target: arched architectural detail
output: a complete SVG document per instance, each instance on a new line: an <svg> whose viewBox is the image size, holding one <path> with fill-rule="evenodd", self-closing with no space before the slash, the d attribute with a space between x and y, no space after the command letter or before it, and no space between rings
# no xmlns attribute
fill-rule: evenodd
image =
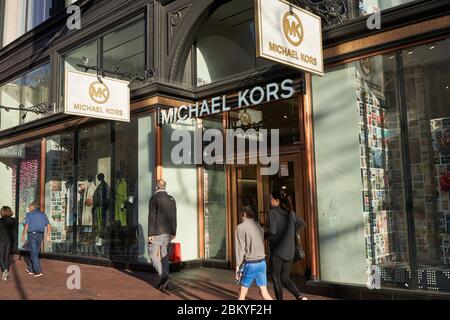
<svg viewBox="0 0 450 320"><path fill-rule="evenodd" d="M178 82L182 80L185 63L190 51L192 47L192 44L195 39L197 32L203 23L209 16L213 12L219 7L231 0L194 0L192 4L187 11L184 19L177 25L177 29L174 33L170 40L171 45L169 52L168 61L170 66L168 76L169 82Z"/></svg>

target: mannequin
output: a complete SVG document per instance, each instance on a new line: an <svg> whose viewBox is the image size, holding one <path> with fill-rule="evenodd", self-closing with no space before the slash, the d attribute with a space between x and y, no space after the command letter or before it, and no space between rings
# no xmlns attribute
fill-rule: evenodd
<svg viewBox="0 0 450 320"><path fill-rule="evenodd" d="M102 239L104 239L107 220L109 208L110 198L110 189L108 185L105 180L105 176L103 173L99 173L97 177L99 184L96 189L93 197L94 199L95 210L98 232L98 236L97 245L100 246L102 245Z"/></svg>
<svg viewBox="0 0 450 320"><path fill-rule="evenodd" d="M116 177L118 182L115 191L115 221L119 221L122 226L127 226L127 211L124 204L127 201L128 189L127 183L123 177L120 171L116 172Z"/></svg>
<svg viewBox="0 0 450 320"><path fill-rule="evenodd" d="M86 185L86 188L84 192L84 197L82 217L82 225L85 226L92 226L93 198L95 192L97 187L96 187L94 179L95 178L91 175L88 176L88 181Z"/></svg>
<svg viewBox="0 0 450 320"><path fill-rule="evenodd" d="M72 227L74 222L73 207L74 201L73 196L73 192L74 184L73 177L69 177L66 179L65 186L66 190L65 197L66 206L65 223L66 228Z"/></svg>

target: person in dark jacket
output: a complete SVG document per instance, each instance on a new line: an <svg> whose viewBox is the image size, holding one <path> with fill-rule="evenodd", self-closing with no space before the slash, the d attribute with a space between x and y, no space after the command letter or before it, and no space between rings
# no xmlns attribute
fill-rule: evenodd
<svg viewBox="0 0 450 320"><path fill-rule="evenodd" d="M0 224L0 263L2 274L2 280L5 281L9 278L9 270L11 262L10 255L11 257L11 250L15 245L16 239L15 235L17 226L16 219L12 217L14 213L10 207L5 206L0 209L0 217L1 215Z"/></svg>
<svg viewBox="0 0 450 320"><path fill-rule="evenodd" d="M295 254L295 229L304 227L305 223L297 217L293 210L292 204L289 197L285 191L272 191L270 198L272 209L269 214L269 230L267 235L269 240L270 249L271 272L274 285L275 293L277 300L283 300L283 285L294 295L297 300L308 300L301 293L290 277L291 268Z"/></svg>
<svg viewBox="0 0 450 320"><path fill-rule="evenodd" d="M177 229L177 212L175 199L166 193L166 182L161 179L157 181L155 194L151 198L149 202L148 230L149 244L149 255L152 264L160 276L160 282L158 286L158 289L162 290L167 288L169 280L169 260L168 249L171 241L175 238Z"/></svg>

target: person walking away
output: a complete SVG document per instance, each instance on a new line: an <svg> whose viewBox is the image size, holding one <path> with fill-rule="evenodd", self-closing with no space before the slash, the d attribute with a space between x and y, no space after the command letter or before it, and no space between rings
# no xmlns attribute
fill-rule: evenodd
<svg viewBox="0 0 450 320"><path fill-rule="evenodd" d="M303 296L295 284L290 277L291 268L295 254L295 234L296 228L300 228L305 227L305 223L301 220L295 214L289 197L284 190L278 191L271 192L270 198L272 209L269 214L269 227L268 236L270 247L271 272L274 285L275 293L277 300L283 300L283 285L287 288L290 293L294 295L297 300L309 300Z"/></svg>
<svg viewBox="0 0 450 320"><path fill-rule="evenodd" d="M236 261L236 280L239 280L240 286L239 300L245 300L248 290L254 281L260 290L260 293L264 300L273 300L267 289L267 268L265 259L264 238L264 232L260 225L255 221L252 209L248 205L242 209L241 213L242 223L237 226L235 234L235 241L236 245L235 249Z"/></svg>
<svg viewBox="0 0 450 320"><path fill-rule="evenodd" d="M47 231L46 241L50 243L51 226L47 217L46 214L40 211L39 206L36 202L32 202L28 208L29 211L26 216L24 224L25 224L24 229L22 235L22 242L25 242L26 238L29 244L31 263L26 270L28 274L33 275L35 277L39 277L43 276L42 269L39 256L41 245L44 239L45 231Z"/></svg>
<svg viewBox="0 0 450 320"><path fill-rule="evenodd" d="M176 237L177 225L177 213L176 202L174 198L166 192L166 182L161 179L157 181L155 194L151 198L149 202L148 231L149 243L148 247L150 259L153 266L157 271L160 278L160 282L157 287L160 291L168 288L169 278L169 246L172 240Z"/></svg>
<svg viewBox="0 0 450 320"><path fill-rule="evenodd" d="M13 216L13 210L9 207L5 206L0 209L0 263L2 275L2 280L5 281L9 278L9 270L11 262L11 249L15 247L16 240L15 242L16 227L17 225L16 220Z"/></svg>

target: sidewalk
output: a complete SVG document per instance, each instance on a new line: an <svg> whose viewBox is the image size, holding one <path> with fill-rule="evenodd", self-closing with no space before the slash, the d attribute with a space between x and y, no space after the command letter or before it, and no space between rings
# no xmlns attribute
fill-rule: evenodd
<svg viewBox="0 0 450 320"><path fill-rule="evenodd" d="M10 270L11 277L6 282L0 281L0 300L132 300L235 300L239 289L233 282L233 272L228 270L200 268L176 272L171 275L172 280L168 292L164 293L154 288L158 281L157 274L124 270L88 265L78 264L81 270L81 290L69 290L66 285L67 279L71 274L66 273L68 267L74 263L51 260L41 260L45 276L38 278L34 278L25 272L25 263L15 256L15 261ZM249 294L248 299L260 299L257 288L251 288ZM312 300L321 300L329 298L307 295ZM285 299L293 299L293 297L286 291ZM274 297L272 288L270 288L271 293Z"/></svg>

